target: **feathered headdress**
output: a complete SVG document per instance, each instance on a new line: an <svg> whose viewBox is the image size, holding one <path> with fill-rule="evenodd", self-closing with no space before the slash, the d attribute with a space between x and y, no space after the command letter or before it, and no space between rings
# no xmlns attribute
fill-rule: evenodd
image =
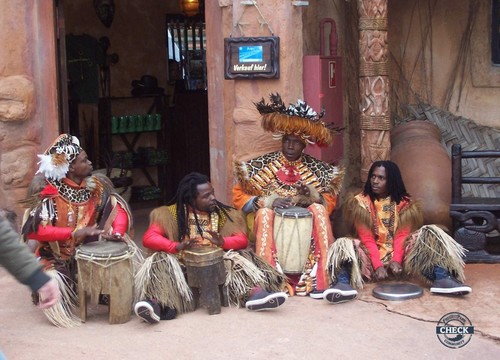
<svg viewBox="0 0 500 360"><path fill-rule="evenodd" d="M73 162L83 149L80 146L79 140L74 136L67 134L61 134L54 142L44 153L45 154L38 155L40 161L38 162L39 168L36 174L41 173L47 178L58 180L64 179L69 169L69 165Z"/></svg>
<svg viewBox="0 0 500 360"><path fill-rule="evenodd" d="M263 98L260 102L254 104L262 117L262 125L263 129L274 133L274 137L280 138L286 134L292 134L301 138L304 143L313 144L320 146L328 146L333 142L332 132L323 121L319 120L324 116L324 110L319 114L315 111L303 100L299 99L296 104L290 104L287 108L280 96L277 92L276 94L270 94L270 102L268 105Z"/></svg>

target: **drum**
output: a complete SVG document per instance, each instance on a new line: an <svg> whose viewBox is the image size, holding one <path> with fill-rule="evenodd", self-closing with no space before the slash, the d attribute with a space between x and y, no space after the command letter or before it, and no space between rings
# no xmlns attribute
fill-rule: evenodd
<svg viewBox="0 0 500 360"><path fill-rule="evenodd" d="M308 257L311 242L313 225L311 212L305 208L297 207L292 207L284 209L275 209L274 232L274 239L276 247L278 259L284 273L294 274L298 274L302 273Z"/></svg>
<svg viewBox="0 0 500 360"><path fill-rule="evenodd" d="M380 285L376 287L372 290L372 295L377 298L384 300L399 301L407 300L420 297L423 295L423 290L421 287L414 284L406 283L394 283L390 284L386 284Z"/></svg>
<svg viewBox="0 0 500 360"><path fill-rule="evenodd" d="M223 259L224 252L220 247L204 246L197 246L183 251L182 257L182 261L186 267L188 285L192 288L197 288L199 292L193 291L194 296L200 306L207 308L209 315L221 313L221 304L227 307L228 303L223 287L225 282L225 269ZM196 297L199 293L199 299Z"/></svg>
<svg viewBox="0 0 500 360"><path fill-rule="evenodd" d="M119 324L127 322L130 318L133 303L134 293L134 277L132 259L136 250L125 242L105 241L96 241L80 245L77 249L75 256L78 268L78 287L80 306L80 317L82 321L86 322L87 310L87 297L90 296L90 303L94 305L98 304L99 295L104 294L108 294L110 299L109 314L109 324Z"/></svg>

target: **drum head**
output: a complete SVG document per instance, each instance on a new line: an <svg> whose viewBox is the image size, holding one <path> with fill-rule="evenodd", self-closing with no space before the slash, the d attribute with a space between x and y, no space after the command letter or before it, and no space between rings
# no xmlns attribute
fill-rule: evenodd
<svg viewBox="0 0 500 360"><path fill-rule="evenodd" d="M275 213L281 216L286 217L292 218L299 217L297 218L307 217L311 217L312 215L310 211L308 209L300 207L288 207L290 208L285 208L283 209L279 208L275 208Z"/></svg>
<svg viewBox="0 0 500 360"><path fill-rule="evenodd" d="M377 298L385 300L397 301L401 301L421 297L423 294L423 289L419 286L413 284L407 283L395 283L389 284L380 285L374 288L372 292L372 295Z"/></svg>
<svg viewBox="0 0 500 360"><path fill-rule="evenodd" d="M110 256L118 256L125 255L128 251L128 246L125 242L117 241L96 241L94 242L87 243L79 246L78 251L82 254L87 255L91 255L95 257L100 257L107 258Z"/></svg>

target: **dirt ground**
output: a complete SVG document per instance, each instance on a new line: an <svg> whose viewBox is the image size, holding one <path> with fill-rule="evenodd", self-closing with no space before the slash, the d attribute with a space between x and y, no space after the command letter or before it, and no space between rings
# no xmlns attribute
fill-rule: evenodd
<svg viewBox="0 0 500 360"><path fill-rule="evenodd" d="M467 265L466 272L474 292L464 299L433 296L425 289L423 297L402 302L381 301L371 297L372 284L361 291L358 300L332 306L325 301L308 298L293 297L277 310L257 313L237 308L222 308L221 314L209 316L204 308L180 316L176 319L153 325L142 322L134 314L126 324L108 325L106 305L89 306L87 322L78 327L69 329L56 328L46 320L41 311L31 304L29 290L15 281L4 269L0 269L0 347L8 360L57 359L193 359L324 359L337 356L370 359L431 359L452 357L458 359L497 359L500 352L500 329L498 311L500 304L500 265ZM437 321L445 314L456 310L469 317L476 330L468 344L458 349L448 348L439 341L436 334Z"/></svg>

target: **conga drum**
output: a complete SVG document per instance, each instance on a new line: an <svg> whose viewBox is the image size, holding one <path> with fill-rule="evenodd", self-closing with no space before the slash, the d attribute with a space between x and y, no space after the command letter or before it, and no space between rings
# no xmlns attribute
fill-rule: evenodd
<svg viewBox="0 0 500 360"><path fill-rule="evenodd" d="M302 274L309 252L311 242L313 225L311 212L305 208L299 207L291 207L284 209L275 208L274 233L274 239L279 263L284 273L293 274Z"/></svg>
<svg viewBox="0 0 500 360"><path fill-rule="evenodd" d="M87 297L90 296L90 303L94 305L98 304L99 295L104 294L108 294L110 299L109 310L109 324L119 324L127 322L130 318L133 303L134 291L134 277L132 259L134 253L134 249L124 242L106 241L96 241L80 245L77 249L75 256L78 268L78 293L80 305L80 317L83 322L86 322L87 312Z"/></svg>
<svg viewBox="0 0 500 360"><path fill-rule="evenodd" d="M225 282L225 269L223 261L223 251L220 247L206 246L198 246L183 251L182 258L187 271L187 279L188 285L192 288L197 288L199 291L199 305L206 307L210 315L221 313L221 299L224 306L228 306L228 302L223 290L223 286ZM197 292L193 291L194 295Z"/></svg>

